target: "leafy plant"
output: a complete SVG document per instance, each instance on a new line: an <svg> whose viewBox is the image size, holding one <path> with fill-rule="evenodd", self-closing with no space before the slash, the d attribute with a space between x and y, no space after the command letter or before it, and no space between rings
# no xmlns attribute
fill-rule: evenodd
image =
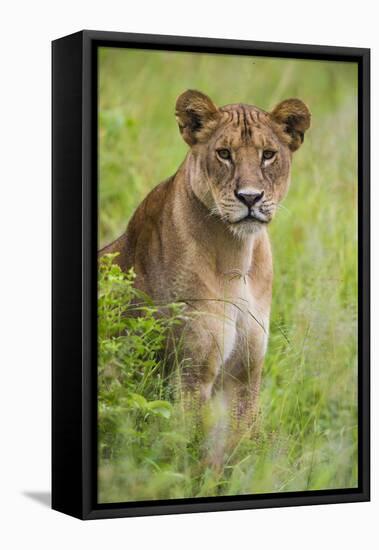
<svg viewBox="0 0 379 550"><path fill-rule="evenodd" d="M117 264L113 262L116 254L110 254L100 258L98 296L98 365L99 437L102 456L115 456L124 436L121 419L127 419L135 424L135 435L144 431L147 424L157 418L165 420L169 419L172 413L172 405L166 398L170 390L163 376L165 364L165 342L170 332L179 321L178 316L181 306L177 304L171 304L166 308L168 313L161 315L145 294L137 290L134 285L135 275L132 269L127 273L123 273Z"/></svg>

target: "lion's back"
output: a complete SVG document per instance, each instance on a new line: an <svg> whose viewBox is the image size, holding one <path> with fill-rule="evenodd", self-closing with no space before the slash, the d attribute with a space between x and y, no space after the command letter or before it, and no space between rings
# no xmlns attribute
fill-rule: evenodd
<svg viewBox="0 0 379 550"><path fill-rule="evenodd" d="M168 218L170 217L173 176L154 187L137 208L131 218L124 233L117 239L98 252L100 257L109 253L119 253L114 261L118 264L123 271L128 271L132 266L137 274L137 286L149 294L148 281L157 266L153 266L164 256L164 249L167 245L162 233L166 232Z"/></svg>

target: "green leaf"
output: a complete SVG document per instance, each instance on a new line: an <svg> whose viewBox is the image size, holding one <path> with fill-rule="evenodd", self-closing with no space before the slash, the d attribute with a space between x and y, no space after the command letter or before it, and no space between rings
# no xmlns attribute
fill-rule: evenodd
<svg viewBox="0 0 379 550"><path fill-rule="evenodd" d="M132 407L137 408L144 410L148 409L148 403L146 399L141 395L140 394L132 393L129 400L129 403Z"/></svg>
<svg viewBox="0 0 379 550"><path fill-rule="evenodd" d="M169 402L160 400L156 400L148 403L147 406L148 410L152 412L153 414L164 417L164 418L169 419L171 416L172 410L172 406Z"/></svg>

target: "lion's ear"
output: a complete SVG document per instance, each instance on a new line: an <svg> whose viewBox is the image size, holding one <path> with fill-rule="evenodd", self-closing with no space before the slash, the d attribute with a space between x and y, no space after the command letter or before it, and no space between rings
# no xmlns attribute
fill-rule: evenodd
<svg viewBox="0 0 379 550"><path fill-rule="evenodd" d="M288 145L291 151L296 151L300 146L303 143L305 131L310 127L311 114L307 106L300 99L287 99L278 104L271 113L271 116L275 122L283 126L284 131L289 137Z"/></svg>
<svg viewBox="0 0 379 550"><path fill-rule="evenodd" d="M180 95L176 102L176 117L182 137L189 145L193 145L206 139L217 124L218 114L219 112L217 108L208 96L196 90L188 90Z"/></svg>

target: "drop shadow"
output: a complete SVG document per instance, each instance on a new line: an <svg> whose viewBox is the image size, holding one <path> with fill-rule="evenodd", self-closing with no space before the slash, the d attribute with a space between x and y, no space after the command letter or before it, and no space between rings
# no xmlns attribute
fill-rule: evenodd
<svg viewBox="0 0 379 550"><path fill-rule="evenodd" d="M51 493L46 491L23 491L23 495L46 507L51 507Z"/></svg>

